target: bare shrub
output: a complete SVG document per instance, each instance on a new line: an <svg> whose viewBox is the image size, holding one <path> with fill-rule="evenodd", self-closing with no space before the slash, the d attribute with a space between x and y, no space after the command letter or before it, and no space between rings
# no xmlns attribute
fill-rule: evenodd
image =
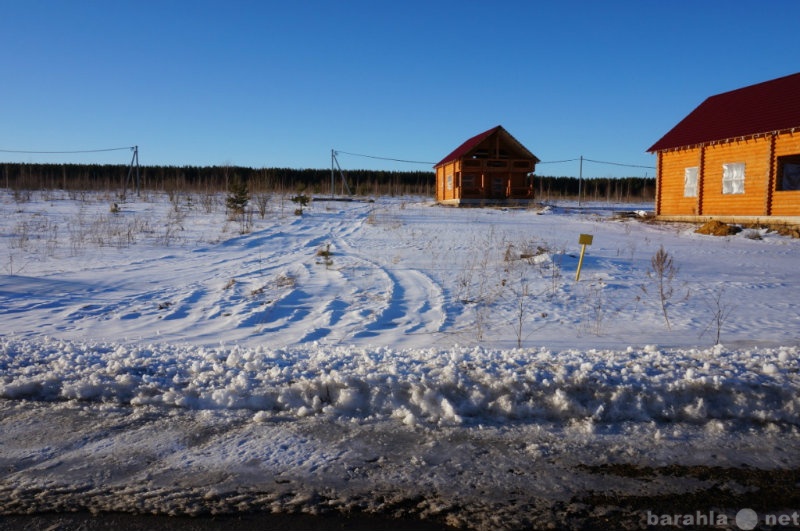
<svg viewBox="0 0 800 531"><path fill-rule="evenodd" d="M543 323L531 330L530 323L534 318L544 319L549 315L545 312L537 312L534 307L535 301L547 290L539 291L535 289L536 283L533 275L541 270L534 268L524 257L518 260L507 264L501 282L503 297L511 303L513 308L513 319L511 323L515 334L518 348L522 347L522 341L534 331L544 327Z"/></svg>
<svg viewBox="0 0 800 531"><path fill-rule="evenodd" d="M609 307L605 292L606 283L600 280L591 282L579 284L579 288L582 292L581 298L583 301L591 319L590 323L585 325L593 335L600 336L603 334L604 326L609 313Z"/></svg>
<svg viewBox="0 0 800 531"><path fill-rule="evenodd" d="M13 189L13 196L15 203L23 203L30 202L32 198L32 194L31 190L25 189Z"/></svg>
<svg viewBox="0 0 800 531"><path fill-rule="evenodd" d="M562 278L562 263L566 252L563 248L555 252L551 250L549 253L550 259L549 261L541 261L539 265L542 276L550 280L551 295L556 295Z"/></svg>
<svg viewBox="0 0 800 531"><path fill-rule="evenodd" d="M269 204L270 200L270 196L265 193L259 193L254 196L259 215L261 219L265 219L267 212L267 208Z"/></svg>
<svg viewBox="0 0 800 531"><path fill-rule="evenodd" d="M277 275L273 281L276 288L294 288L297 282L295 277L289 273L284 272Z"/></svg>
<svg viewBox="0 0 800 531"><path fill-rule="evenodd" d="M699 336L701 339L708 331L714 331L715 335L715 345L720 344L721 332L724 325L734 308L731 303L725 300L725 287L721 286L713 292L710 298L706 300L706 304L711 314L711 319L709 323Z"/></svg>
<svg viewBox="0 0 800 531"><path fill-rule="evenodd" d="M647 272L648 278L655 283L656 296L659 303L668 329L672 330L668 314L668 306L675 292L675 289L673 284L679 270L678 266L675 265L673 257L661 245L651 259L650 264L650 268ZM642 289L647 293L647 287L643 285Z"/></svg>
<svg viewBox="0 0 800 531"><path fill-rule="evenodd" d="M212 192L207 192L200 196L200 203L205 213L210 214L216 211L216 208L218 203L216 194Z"/></svg>
<svg viewBox="0 0 800 531"><path fill-rule="evenodd" d="M4 266L4 270L8 273L9 276L13 276L22 272L27 264L27 262L21 263L15 259L14 253L9 252L7 261Z"/></svg>
<svg viewBox="0 0 800 531"><path fill-rule="evenodd" d="M252 290L251 291L250 293L251 297L255 298L261 295L265 292L266 287L265 286L261 286Z"/></svg>
<svg viewBox="0 0 800 531"><path fill-rule="evenodd" d="M17 248L27 253L43 253L49 256L53 255L58 245L58 225L45 215L35 214L28 219L24 219L17 223L13 230L15 237L10 243L10 248Z"/></svg>

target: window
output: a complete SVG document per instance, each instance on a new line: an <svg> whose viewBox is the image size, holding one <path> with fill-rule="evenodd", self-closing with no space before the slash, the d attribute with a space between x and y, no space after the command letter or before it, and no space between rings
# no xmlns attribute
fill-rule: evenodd
<svg viewBox="0 0 800 531"><path fill-rule="evenodd" d="M447 190L453 190L453 176L452 174L448 174L446 177L446 182Z"/></svg>
<svg viewBox="0 0 800 531"><path fill-rule="evenodd" d="M789 156L778 157L778 173L776 182L778 191L795 191L800 190L800 155L793 155Z"/></svg>
<svg viewBox="0 0 800 531"><path fill-rule="evenodd" d="M698 171L698 167L685 167L684 182L684 197L697 197L697 187Z"/></svg>
<svg viewBox="0 0 800 531"><path fill-rule="evenodd" d="M463 174L461 180L463 188L468 189L473 189L475 186L475 174Z"/></svg>
<svg viewBox="0 0 800 531"><path fill-rule="evenodd" d="M743 163L730 163L728 164L723 164L722 193L725 194L744 194L745 164Z"/></svg>

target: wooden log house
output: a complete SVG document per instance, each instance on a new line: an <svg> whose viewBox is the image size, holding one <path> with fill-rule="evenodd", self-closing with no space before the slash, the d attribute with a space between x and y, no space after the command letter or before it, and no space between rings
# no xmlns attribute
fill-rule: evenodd
<svg viewBox="0 0 800 531"><path fill-rule="evenodd" d="M710 219L731 222L800 222L800 73L798 73L709 97L647 150L657 156L656 196L655 211L659 219L679 221L704 221Z"/></svg>
<svg viewBox="0 0 800 531"><path fill-rule="evenodd" d="M434 166L436 174L436 201L442 204L453 205L516 204L523 204L533 199L533 171L540 160L500 125L468 139Z"/></svg>

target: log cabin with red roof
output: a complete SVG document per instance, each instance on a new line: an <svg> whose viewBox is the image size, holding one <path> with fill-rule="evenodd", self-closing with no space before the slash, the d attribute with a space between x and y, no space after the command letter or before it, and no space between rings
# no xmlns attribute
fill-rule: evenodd
<svg viewBox="0 0 800 531"><path fill-rule="evenodd" d="M453 205L512 204L523 204L533 200L533 171L540 160L500 125L468 139L434 166L436 174L436 201L442 204Z"/></svg>
<svg viewBox="0 0 800 531"><path fill-rule="evenodd" d="M647 150L657 155L656 199L655 210L659 219L682 221L698 221L712 219L731 222L800 222L800 73L798 73L709 97Z"/></svg>

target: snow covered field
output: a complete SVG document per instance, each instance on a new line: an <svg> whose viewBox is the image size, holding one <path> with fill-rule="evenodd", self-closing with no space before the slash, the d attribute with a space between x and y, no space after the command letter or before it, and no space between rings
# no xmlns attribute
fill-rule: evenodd
<svg viewBox="0 0 800 531"><path fill-rule="evenodd" d="M732 524L738 510L749 506L761 513L800 510L800 502L771 492L771 484L796 490L800 458L800 314L797 309L800 242L760 228L725 237L699 236L691 225L659 224L613 216L616 211L647 209L651 205L561 204L528 210L443 208L421 198L378 198L373 202L317 201L299 217L286 197L274 196L249 218L229 220L222 195L148 193L123 202L109 195L1 191L0 196L0 466L0 514L76 510L201 514L254 510L282 512L370 512L414 517L476 529L522 529L547 525L570 527L601 519L636 529L652 514L717 510ZM580 233L594 235L576 283ZM661 247L674 266L659 276L651 262Z"/></svg>

